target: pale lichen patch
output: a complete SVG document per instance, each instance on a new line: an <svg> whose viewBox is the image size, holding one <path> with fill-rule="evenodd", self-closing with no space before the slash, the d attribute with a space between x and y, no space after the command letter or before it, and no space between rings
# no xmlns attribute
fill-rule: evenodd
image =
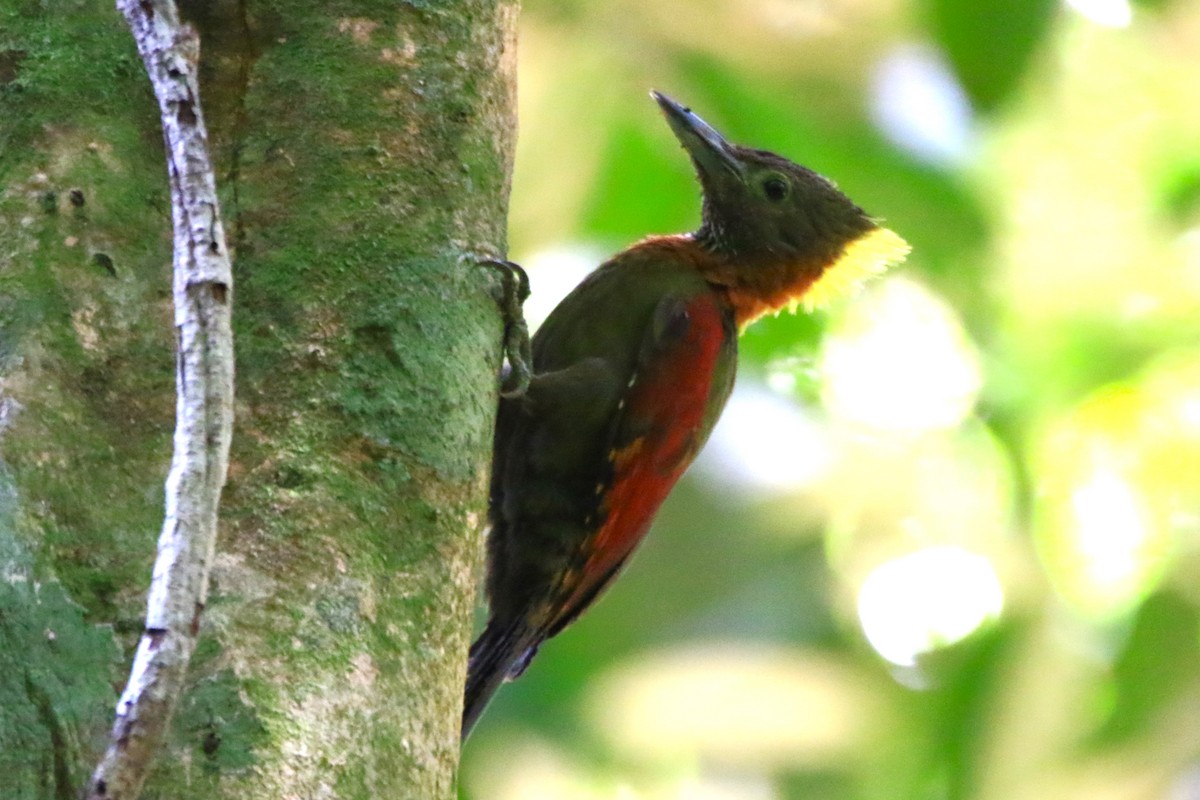
<svg viewBox="0 0 1200 800"><path fill-rule="evenodd" d="M350 676L351 685L365 690L373 687L379 675L379 671L372 656L369 652L360 652L351 659L352 669Z"/></svg>
<svg viewBox="0 0 1200 800"><path fill-rule="evenodd" d="M369 44L372 34L379 28L379 23L374 20L358 17L347 17L339 19L337 27L340 33L349 34L354 42L361 45Z"/></svg>
<svg viewBox="0 0 1200 800"><path fill-rule="evenodd" d="M95 351L99 348L100 340L100 334L94 323L96 312L95 306L89 303L81 306L71 313L71 322L78 342L85 351Z"/></svg>
<svg viewBox="0 0 1200 800"><path fill-rule="evenodd" d="M380 57L383 62L399 66L408 67L412 66L416 63L417 45L410 37L401 31L398 31L399 41L395 46L381 48Z"/></svg>

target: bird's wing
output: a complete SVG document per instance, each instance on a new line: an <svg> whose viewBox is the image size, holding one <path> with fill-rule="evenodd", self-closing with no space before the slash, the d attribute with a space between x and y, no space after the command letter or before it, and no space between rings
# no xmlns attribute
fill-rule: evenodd
<svg viewBox="0 0 1200 800"><path fill-rule="evenodd" d="M564 575L550 636L570 623L613 578L645 534L660 505L705 442L731 390L736 366L736 331L731 310L714 291L667 295L658 302L645 332L634 368L626 380L612 420L610 445L605 455L608 465L594 489L598 502L594 532L582 543L572 568Z"/></svg>

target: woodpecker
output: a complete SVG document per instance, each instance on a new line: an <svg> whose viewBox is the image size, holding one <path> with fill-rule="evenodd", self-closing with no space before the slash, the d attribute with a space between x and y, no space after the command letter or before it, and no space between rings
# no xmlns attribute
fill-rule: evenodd
<svg viewBox="0 0 1200 800"><path fill-rule="evenodd" d="M647 237L598 266L556 307L533 337L531 375L524 391L502 393L496 424L490 489L487 592L490 620L470 651L462 724L464 741L499 685L522 674L542 643L572 623L613 581L649 528L660 505L703 446L725 406L736 376L738 334L765 314L816 308L907 256L908 244L867 214L824 177L779 155L730 143L692 111L660 93L652 92L675 136L691 158L703 192L702 223L694 233Z"/></svg>

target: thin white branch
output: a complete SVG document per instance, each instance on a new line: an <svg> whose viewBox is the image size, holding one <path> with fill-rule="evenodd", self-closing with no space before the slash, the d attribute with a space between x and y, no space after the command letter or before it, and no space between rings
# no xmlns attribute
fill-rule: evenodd
<svg viewBox="0 0 1200 800"><path fill-rule="evenodd" d="M174 0L118 0L117 5L128 21L159 102L165 141L174 221L173 289L177 338L177 411L172 464L166 483L165 517L149 592L146 624L126 688L119 702L108 748L93 774L84 794L90 800L135 800L167 728L183 686L207 592L208 576L216 539L219 498L225 479L232 424L233 348L230 320L232 278L198 93L197 63L200 43L194 30L180 22Z"/></svg>

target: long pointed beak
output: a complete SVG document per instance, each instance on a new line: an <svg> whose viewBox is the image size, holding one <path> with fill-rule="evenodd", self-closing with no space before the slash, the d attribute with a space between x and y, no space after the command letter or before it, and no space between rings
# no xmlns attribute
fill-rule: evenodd
<svg viewBox="0 0 1200 800"><path fill-rule="evenodd" d="M745 178L743 166L724 137L696 114L660 92L650 91L651 96L657 101L674 133L700 171L714 178L724 172L731 173L739 182Z"/></svg>

